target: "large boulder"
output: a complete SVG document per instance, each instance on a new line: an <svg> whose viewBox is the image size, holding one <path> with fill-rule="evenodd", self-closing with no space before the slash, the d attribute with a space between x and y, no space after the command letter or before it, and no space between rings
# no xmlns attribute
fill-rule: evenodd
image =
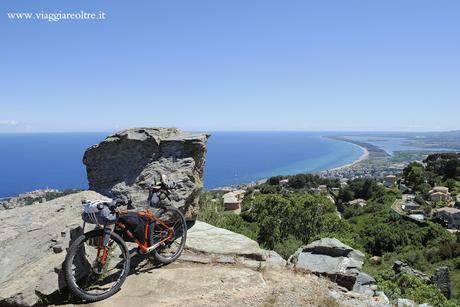
<svg viewBox="0 0 460 307"><path fill-rule="evenodd" d="M91 146L85 153L83 161L87 169L87 175L90 189L110 197L126 196L132 199L135 207L145 206L148 195L148 187L152 185L155 180L159 180L161 174L167 175L169 179L178 183L172 195L172 204L183 211L189 219L193 218L197 212L198 197L203 185L203 173L208 135L186 133L174 128L137 128L120 131L108 137L98 145Z"/></svg>
<svg viewBox="0 0 460 307"><path fill-rule="evenodd" d="M294 268L306 270L317 274L327 276L340 285L350 290L354 289L360 289L361 286L375 284L375 282L371 280L364 275L360 275L364 259L364 255L361 251L356 250L334 238L324 238L301 247L288 259L288 263Z"/></svg>
<svg viewBox="0 0 460 307"><path fill-rule="evenodd" d="M181 257L182 261L202 263L215 263L238 264L252 268L263 268L281 269L285 267L286 262L280 255L273 251L261 249L257 242L243 235L224 229L216 227L200 221L196 221L192 227L188 230L185 251Z"/></svg>
<svg viewBox="0 0 460 307"><path fill-rule="evenodd" d="M65 250L69 245L70 241L81 234L81 224L82 201L88 199L104 199L104 196L92 191L85 191L61 197L50 201L30 206L19 207L11 210L0 211L0 260L0 306L11 305L31 306L38 303L45 297L64 287L61 265L65 258Z"/></svg>

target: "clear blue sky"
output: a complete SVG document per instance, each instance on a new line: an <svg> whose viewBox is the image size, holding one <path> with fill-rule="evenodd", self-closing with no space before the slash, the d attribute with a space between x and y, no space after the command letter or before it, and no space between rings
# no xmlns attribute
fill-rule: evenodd
<svg viewBox="0 0 460 307"><path fill-rule="evenodd" d="M209 0L119 1L37 0L23 1L1 0L0 8L0 132L21 131L104 131L136 126L175 126L190 130L386 130L415 131L460 129L460 1L389 0L373 1L329 1ZM6 12L80 12L106 12L105 21L72 21L50 22L41 20L27 21L9 20Z"/></svg>

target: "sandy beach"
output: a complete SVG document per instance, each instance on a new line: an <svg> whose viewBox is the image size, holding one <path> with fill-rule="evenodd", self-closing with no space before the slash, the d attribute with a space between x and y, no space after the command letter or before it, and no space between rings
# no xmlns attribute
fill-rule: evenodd
<svg viewBox="0 0 460 307"><path fill-rule="evenodd" d="M338 167L326 170L327 171L332 171L339 170L350 167L365 160L369 158L369 150L366 148L362 146L352 143L353 144L357 146L363 150L363 154L358 159L351 163L346 164Z"/></svg>

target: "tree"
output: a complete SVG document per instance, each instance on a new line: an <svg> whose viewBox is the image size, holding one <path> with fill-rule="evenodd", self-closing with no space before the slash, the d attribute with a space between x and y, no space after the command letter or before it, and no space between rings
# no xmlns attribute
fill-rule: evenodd
<svg viewBox="0 0 460 307"><path fill-rule="evenodd" d="M404 178L407 185L412 188L418 190L417 187L420 185L425 182L426 178L425 177L425 169L423 165L422 164L415 162L411 162L403 171L403 178Z"/></svg>
<svg viewBox="0 0 460 307"><path fill-rule="evenodd" d="M270 177L267 181L268 184L271 185L278 185L281 179L282 181L283 177L284 176L273 176L275 177Z"/></svg>
<svg viewBox="0 0 460 307"><path fill-rule="evenodd" d="M313 237L318 234L321 230L327 214L335 211L335 206L326 198L322 196L307 194L297 194L293 196L284 196L277 194L259 195L255 196L251 211L251 218L259 225L259 229L258 241L266 248L273 249L276 245L289 238L290 236L296 240L306 243Z"/></svg>
<svg viewBox="0 0 460 307"><path fill-rule="evenodd" d="M348 186L341 190L339 197L342 201L347 202L353 199L357 198L361 198L367 200L373 198L378 198L385 195L385 191L384 187L380 185L375 179L369 178L364 179L355 179L349 182Z"/></svg>
<svg viewBox="0 0 460 307"><path fill-rule="evenodd" d="M289 185L290 187L298 189L303 188L306 186L306 179L305 175L301 174L298 174L291 177L290 177L289 181Z"/></svg>
<svg viewBox="0 0 460 307"><path fill-rule="evenodd" d="M460 154L456 153L442 153L438 154L433 154L428 156L424 161L427 165L426 170L443 177L445 179L453 178L454 179L460 176Z"/></svg>

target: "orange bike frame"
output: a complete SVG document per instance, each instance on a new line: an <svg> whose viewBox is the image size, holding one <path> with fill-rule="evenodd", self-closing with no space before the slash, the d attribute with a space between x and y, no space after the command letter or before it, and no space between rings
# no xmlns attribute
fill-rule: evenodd
<svg viewBox="0 0 460 307"><path fill-rule="evenodd" d="M144 234L144 243L139 242L123 223L117 222L116 224L129 238L134 240L134 241L138 246L141 253L147 253L149 246L148 242L149 224L151 223L146 223ZM159 242L157 242L161 244L169 240L173 236L173 232L171 228L160 219L155 216L150 210L147 209L142 211L137 212L138 215L144 217L150 222L152 221L155 222L155 225L160 225L168 230L168 236ZM126 214L129 210L121 210L120 214Z"/></svg>

